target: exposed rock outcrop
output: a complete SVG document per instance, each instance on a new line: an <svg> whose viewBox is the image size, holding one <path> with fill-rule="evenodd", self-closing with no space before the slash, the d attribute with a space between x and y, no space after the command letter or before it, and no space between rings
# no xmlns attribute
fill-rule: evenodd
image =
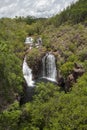
<svg viewBox="0 0 87 130"><path fill-rule="evenodd" d="M73 85L73 83L75 83L80 76L82 76L85 71L82 65L81 65L77 63L75 63L74 66L72 73L67 77L65 84L65 90L66 92L70 90L70 89Z"/></svg>
<svg viewBox="0 0 87 130"><path fill-rule="evenodd" d="M72 71L72 73L67 76L66 80L62 77L64 76L60 76L58 82L59 86L61 86L65 91L66 92L70 91L70 90L72 87L75 82L76 84L77 79L84 74L85 71L82 65L77 63L76 64L75 62L74 67Z"/></svg>

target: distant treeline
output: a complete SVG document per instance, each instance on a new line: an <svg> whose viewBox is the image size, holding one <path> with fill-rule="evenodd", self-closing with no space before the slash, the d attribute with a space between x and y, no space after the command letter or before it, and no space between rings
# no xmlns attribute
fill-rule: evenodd
<svg viewBox="0 0 87 130"><path fill-rule="evenodd" d="M84 22L82 21L87 20L87 0L80 0L75 3L73 3L64 10L59 14L58 14L50 19L50 22L54 24L56 26L58 26L66 22L68 22L76 24L80 22Z"/></svg>
<svg viewBox="0 0 87 130"><path fill-rule="evenodd" d="M33 16L29 16L25 17L21 16L20 17L16 16L15 19L19 22L25 22L30 25L33 23L35 23L39 21L43 21L47 18L37 18Z"/></svg>

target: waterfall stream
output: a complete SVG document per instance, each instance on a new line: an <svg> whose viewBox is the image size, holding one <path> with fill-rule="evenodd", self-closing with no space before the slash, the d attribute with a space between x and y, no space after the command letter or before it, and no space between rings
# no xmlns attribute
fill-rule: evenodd
<svg viewBox="0 0 87 130"><path fill-rule="evenodd" d="M56 64L56 60L54 55L50 53L47 53L42 59L42 73L41 78L37 78L39 79L37 80L44 79L48 80L52 82L57 82L57 73ZM32 73L31 67L30 69L27 63L26 58L25 56L23 64L23 74L28 87L34 87L35 86L34 84L35 82L34 83L32 76L33 78Z"/></svg>
<svg viewBox="0 0 87 130"><path fill-rule="evenodd" d="M24 58L23 67L23 73L25 80L27 84L27 86L32 87L34 86L34 81L32 79L32 71L29 67L26 61L26 57Z"/></svg>
<svg viewBox="0 0 87 130"><path fill-rule="evenodd" d="M48 53L43 57L42 62L43 67L42 70L42 78L45 78L51 81L56 82L57 82L57 74L56 65L56 61L54 60L56 60L54 55L50 53Z"/></svg>

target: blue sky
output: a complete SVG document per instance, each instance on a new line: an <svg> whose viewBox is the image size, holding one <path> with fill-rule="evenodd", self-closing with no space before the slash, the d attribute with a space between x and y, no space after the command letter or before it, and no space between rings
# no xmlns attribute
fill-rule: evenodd
<svg viewBox="0 0 87 130"><path fill-rule="evenodd" d="M78 0L0 0L0 17L8 17L23 16L27 16L29 15L37 17L49 17L56 14L65 8L73 2L75 2Z"/></svg>

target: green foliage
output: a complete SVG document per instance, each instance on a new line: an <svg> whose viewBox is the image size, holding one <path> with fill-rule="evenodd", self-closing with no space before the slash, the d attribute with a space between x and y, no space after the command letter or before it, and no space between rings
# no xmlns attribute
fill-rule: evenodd
<svg viewBox="0 0 87 130"><path fill-rule="evenodd" d="M13 54L7 45L8 44L2 43L4 44L0 44L1 48L0 49L0 91L1 95L3 95L6 99L6 100L10 102L12 99L13 101L14 95L13 98L11 97L14 93L18 93L22 92L22 88L21 84L23 80L22 75L21 68L21 64L22 64L20 59L18 57L17 58L15 54ZM10 93L11 90L11 95Z"/></svg>
<svg viewBox="0 0 87 130"><path fill-rule="evenodd" d="M86 72L83 76L78 79L76 85L75 83L76 88L72 88L74 89L72 90L77 89L79 90L77 91L78 93L78 95L83 96L86 95L87 97L87 86L86 88L87 84L87 74ZM79 94L79 92L80 92L80 93ZM84 92L84 93L83 94L83 92ZM81 92L81 95L80 94Z"/></svg>
<svg viewBox="0 0 87 130"><path fill-rule="evenodd" d="M37 62L41 61L42 56L43 56L46 51L47 50L43 47L44 48L40 48L40 50L36 48L34 48L31 50L27 56L27 59L28 63L30 66L31 67L37 63Z"/></svg>
<svg viewBox="0 0 87 130"><path fill-rule="evenodd" d="M33 25L34 27L34 33L38 34L39 35L42 33L43 29L42 23L39 21Z"/></svg>
<svg viewBox="0 0 87 130"><path fill-rule="evenodd" d="M60 68L61 72L65 78L70 74L73 69L74 65L74 62L69 62L71 61L64 63Z"/></svg>
<svg viewBox="0 0 87 130"><path fill-rule="evenodd" d="M18 57L20 57L20 52L21 53L21 57L22 57L23 57L23 53L22 55L24 44L23 46L23 42L21 45L20 35L22 40L24 39L23 33L24 34L26 33L23 31L21 31L24 27L25 26L24 23L19 32L19 29L21 25L21 24L15 22L15 20L12 20L8 18L3 18L1 19L0 20L1 31L0 34L0 89L1 101L0 110L5 107L6 107L6 105L13 102L16 97L15 96L16 93L20 94L22 91L22 87L23 77L21 69L22 62L21 58L19 59Z"/></svg>
<svg viewBox="0 0 87 130"><path fill-rule="evenodd" d="M69 50L72 52L75 52L76 48L76 47L73 43L71 44L70 42L69 46Z"/></svg>
<svg viewBox="0 0 87 130"><path fill-rule="evenodd" d="M73 4L59 14L49 19L34 19L31 17L27 17L25 18L21 17L12 19L8 18L4 18L0 19L0 110L5 109L0 115L0 130L87 130L87 55L86 51L87 39L87 27L86 29L87 23L87 0L80 0L74 4ZM58 67L61 71L65 79L72 70L75 62L81 62L84 67L86 72L83 76L78 79L76 84L73 85L72 91L66 94L62 91L61 91L59 87L53 84L49 83L43 83L37 84L37 87L35 89L35 94L32 101L25 104L20 107L18 102L14 100L16 99L15 95L22 93L22 87L23 77L21 69L24 55L27 47L24 44L25 37L29 34L35 37L41 36L43 40L43 47L38 49L34 48L27 53L27 61L30 67L33 69L34 73L38 75L38 71L40 70L41 64L41 60L46 52L52 50L55 54L57 58ZM12 104L9 106L7 105Z"/></svg>
<svg viewBox="0 0 87 130"><path fill-rule="evenodd" d="M79 55L79 58L83 63L86 59L87 61L87 50L86 52L87 49L85 47L84 49L80 51L78 55Z"/></svg>
<svg viewBox="0 0 87 130"><path fill-rule="evenodd" d="M6 129L11 130L16 130L17 127L16 126L19 120L20 114L21 116L21 110L20 112L18 102L14 102L16 103L12 104L13 105L9 107L11 108L7 108L9 109L4 111L4 112L1 113L3 114L0 114L0 129L3 130L8 130Z"/></svg>
<svg viewBox="0 0 87 130"><path fill-rule="evenodd" d="M87 61L86 59L83 63L84 68L87 73Z"/></svg>
<svg viewBox="0 0 87 130"><path fill-rule="evenodd" d="M68 130L73 130L77 129L82 130L86 130L87 126L87 108L87 88L86 90L87 82L87 73L80 78L79 79L76 85L75 85L70 93L66 94L65 93L60 91L58 86L55 85L50 83L41 83L37 85L36 90L36 94L35 94L33 102L29 103L27 103L19 109L19 107L16 103L9 107L9 109L5 111L0 115L1 123L0 127L3 130L6 128L8 128L8 130L31 130L42 130L40 129L47 130L57 130L55 129L63 130L61 129Z"/></svg>
<svg viewBox="0 0 87 130"><path fill-rule="evenodd" d="M49 98L53 97L54 93L59 90L59 87L51 83L46 83L48 84L42 83L38 84L37 85L36 89L35 93L36 91L36 96L34 98L36 99L34 100L38 99L42 101L43 102L45 102L49 100Z"/></svg>
<svg viewBox="0 0 87 130"><path fill-rule="evenodd" d="M78 60L78 56L74 54L73 54L69 56L67 60L71 62L77 62Z"/></svg>
<svg viewBox="0 0 87 130"><path fill-rule="evenodd" d="M28 34L31 35L37 35L35 34L39 35L43 32L43 28L44 29L42 25L43 23L42 22L44 21L38 21L40 20L36 21L38 22L32 23L33 24L29 26L28 30Z"/></svg>
<svg viewBox="0 0 87 130"><path fill-rule="evenodd" d="M49 51L51 48L51 46L49 38L45 35L42 35L43 43L44 48L45 46Z"/></svg>
<svg viewBox="0 0 87 130"><path fill-rule="evenodd" d="M38 77L41 73L42 65L42 58L44 55L46 51L46 48L42 47L40 48L34 48L31 50L30 51L28 55L27 56L27 62L30 67L31 69L32 67L32 72L36 77L37 79Z"/></svg>
<svg viewBox="0 0 87 130"><path fill-rule="evenodd" d="M64 22L68 22L71 23L69 22L76 24L80 22L86 21L85 20L87 16L87 8L86 10L87 5L87 1L85 0L80 0L78 1L74 4L75 3L72 4L64 10L59 14L58 14L51 19L52 23L56 26L58 27L60 25L66 23Z"/></svg>

